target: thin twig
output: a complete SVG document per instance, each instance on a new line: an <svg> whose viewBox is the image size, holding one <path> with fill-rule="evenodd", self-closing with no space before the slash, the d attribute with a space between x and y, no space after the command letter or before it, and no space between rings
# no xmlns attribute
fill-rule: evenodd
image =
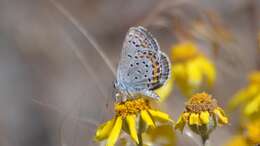
<svg viewBox="0 0 260 146"><path fill-rule="evenodd" d="M62 15L63 15L77 28L86 38L100 55L109 68L112 72L115 77L115 70L112 64L99 46L97 42L95 40L89 33L86 29L82 27L80 23L66 10L61 4L54 0L50 0L50 1L59 11ZM107 97L108 93L102 88L102 84L99 80L99 78L95 72L89 68L90 66L88 62L87 60L86 62L85 56L81 52L78 47L74 46L76 47L70 47L70 49L72 49L75 54L80 61L84 68L96 82L97 86L101 92L102 96L106 98L106 105L108 102L109 98Z"/></svg>
<svg viewBox="0 0 260 146"><path fill-rule="evenodd" d="M35 103L44 107L49 107L47 108L56 112L57 112L62 115L69 115L68 117L74 120L78 120L84 123L88 123L93 125L98 126L98 124L101 122L94 120L92 120L88 118L80 118L73 116L72 116L66 112L50 104L46 103L42 103L41 101L34 99L32 99L33 103ZM73 108L75 108L74 106Z"/></svg>
<svg viewBox="0 0 260 146"><path fill-rule="evenodd" d="M249 7L251 8L247 9L250 11L251 24L251 28L254 40L254 47L256 48L256 52L258 56L259 55L259 49L258 51L259 47L258 45L259 41L258 43L259 39L258 41L259 37L258 39L259 35L258 37L259 34L258 34L260 30L257 30L260 28L258 28L260 24L260 22L258 18L258 7L257 7L260 3L258 1L254 0L252 0ZM259 57L257 57L256 60L256 64L258 68L259 70L260 68L260 61Z"/></svg>
<svg viewBox="0 0 260 146"><path fill-rule="evenodd" d="M55 0L49 0L61 13L63 15L80 31L86 38L91 44L99 54L107 65L112 72L115 77L115 68L112 64L109 59L98 44L96 40L90 34L87 29L82 26L74 17L71 13L64 8L64 6Z"/></svg>
<svg viewBox="0 0 260 146"><path fill-rule="evenodd" d="M69 112L65 117L64 115L64 119L61 120L60 129L59 128L60 134L60 142L61 144L59 145L63 146L64 145L63 142L63 128L65 120L69 117L67 115L71 115ZM75 121L76 125L75 126L75 130L76 132L78 127L79 121L79 116L80 112L76 114L77 119L76 117ZM74 139L73 137L73 141L72 144L73 142L72 146L76 143L76 134L74 133L73 135ZM79 105L75 105L78 107L79 106L79 110L80 110L81 104L79 103L81 103L78 99L78 103ZM71 112L74 110L70 110Z"/></svg>
<svg viewBox="0 0 260 146"><path fill-rule="evenodd" d="M143 25L144 26L149 26L160 14L161 13L166 10L171 8L176 7L183 4L190 2L193 2L189 0L179 0L175 1L169 0L160 0L162 1L158 1L158 2L155 6L147 16L146 15L139 24Z"/></svg>
<svg viewBox="0 0 260 146"><path fill-rule="evenodd" d="M144 127L142 120L139 120L138 124L139 124L138 128L139 126L138 131L138 136L139 144L138 142L137 146L143 146L143 142L142 135L143 125Z"/></svg>

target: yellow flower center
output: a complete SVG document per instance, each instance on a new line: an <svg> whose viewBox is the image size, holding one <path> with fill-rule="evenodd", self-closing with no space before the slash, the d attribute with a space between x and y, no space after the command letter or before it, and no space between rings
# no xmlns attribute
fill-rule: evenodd
<svg viewBox="0 0 260 146"><path fill-rule="evenodd" d="M189 100L187 104L186 102L186 110L189 112L199 113L205 111L207 111L211 113L218 107L217 105L217 101L213 98L212 97L212 96L206 93L196 93L198 94L194 94Z"/></svg>
<svg viewBox="0 0 260 146"><path fill-rule="evenodd" d="M150 109L149 101L142 98L137 98L139 99L126 100L128 101L117 103L115 105L115 111L117 116L122 116L124 118L128 115L134 114L138 114L139 112L143 110L147 110Z"/></svg>
<svg viewBox="0 0 260 146"><path fill-rule="evenodd" d="M190 42L183 42L185 43L181 43L173 47L172 48L171 56L173 60L174 61L179 62L183 62L188 61L197 57L198 55L199 57L199 53L196 47L196 45Z"/></svg>
<svg viewBox="0 0 260 146"><path fill-rule="evenodd" d="M249 78L250 83L253 83L260 84L260 71L256 71L254 72L253 72L250 74L248 78Z"/></svg>

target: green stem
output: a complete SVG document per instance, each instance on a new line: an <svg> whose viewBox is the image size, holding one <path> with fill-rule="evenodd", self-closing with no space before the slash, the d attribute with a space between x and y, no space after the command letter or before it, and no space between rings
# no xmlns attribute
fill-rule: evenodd
<svg viewBox="0 0 260 146"><path fill-rule="evenodd" d="M137 146L143 146L143 142L142 135L143 130L144 126L143 128L143 123L141 119L139 120L138 133L137 132L139 143L138 142Z"/></svg>
<svg viewBox="0 0 260 146"><path fill-rule="evenodd" d="M197 146L201 146L201 140L196 138L195 136L194 138L194 133L190 130L184 130L184 134L188 137L195 143L196 143Z"/></svg>
<svg viewBox="0 0 260 146"><path fill-rule="evenodd" d="M202 146L209 146L208 141L209 137L207 136L201 136L202 142Z"/></svg>
<svg viewBox="0 0 260 146"><path fill-rule="evenodd" d="M139 142L137 145L138 146L143 146L142 135L143 134L138 132L138 136Z"/></svg>

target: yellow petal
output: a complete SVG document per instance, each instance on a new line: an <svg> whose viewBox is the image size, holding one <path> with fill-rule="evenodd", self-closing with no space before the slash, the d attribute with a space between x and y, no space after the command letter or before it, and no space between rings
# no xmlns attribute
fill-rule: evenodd
<svg viewBox="0 0 260 146"><path fill-rule="evenodd" d="M247 104L244 109L244 114L247 116L249 116L255 113L260 110L260 92L259 95L258 95L252 100L248 103Z"/></svg>
<svg viewBox="0 0 260 146"><path fill-rule="evenodd" d="M202 72L201 72L199 67L197 63L197 61L193 60L192 60L188 63L187 64L187 70L189 83L194 86L198 86L201 83L202 79Z"/></svg>
<svg viewBox="0 0 260 146"><path fill-rule="evenodd" d="M260 143L260 121L258 120L254 120L252 121L247 123L246 126L246 136L249 143L252 144L256 145Z"/></svg>
<svg viewBox="0 0 260 146"><path fill-rule="evenodd" d="M119 136L122 126L122 118L120 115L116 120L113 128L108 138L106 146L114 146L114 145L116 142Z"/></svg>
<svg viewBox="0 0 260 146"><path fill-rule="evenodd" d="M238 106L246 101L250 100L251 99L254 97L258 94L260 89L259 85L251 84L253 85L251 85L246 88L242 89L236 94L234 95L236 96L232 97L231 102L230 100L228 107L229 105L230 110L234 110L233 109L237 108L237 106Z"/></svg>
<svg viewBox="0 0 260 146"><path fill-rule="evenodd" d="M193 86L189 85L188 81L189 77L188 79L187 67L186 64L182 63L177 63L173 65L172 66L172 75L173 73L172 77L174 77L174 79L179 87L181 91L184 95L188 97L192 93L192 89L191 87Z"/></svg>
<svg viewBox="0 0 260 146"><path fill-rule="evenodd" d="M173 78L171 77L172 78L168 79L164 85L158 89L155 90L155 91L160 97L160 102L164 101L170 94L173 88Z"/></svg>
<svg viewBox="0 0 260 146"><path fill-rule="evenodd" d="M148 126L156 127L155 126L155 125L152 119L147 111L143 110L142 112L141 110L141 116L144 121L145 121Z"/></svg>
<svg viewBox="0 0 260 146"><path fill-rule="evenodd" d="M207 79L208 85L211 86L214 84L216 77L216 73L215 66L206 58L202 56L197 59L198 63L198 65L200 69L203 74Z"/></svg>
<svg viewBox="0 0 260 146"><path fill-rule="evenodd" d="M186 123L186 121L183 116L183 113L178 119L176 124L175 125L175 129L178 129L182 132Z"/></svg>
<svg viewBox="0 0 260 146"><path fill-rule="evenodd" d="M228 119L225 115L224 111L220 108L216 108L213 112L218 116L218 120L220 124L228 124Z"/></svg>
<svg viewBox="0 0 260 146"><path fill-rule="evenodd" d="M187 76L186 70L184 64L179 63L175 63L177 64L172 65L172 76L175 80L175 78L178 80L185 80Z"/></svg>
<svg viewBox="0 0 260 146"><path fill-rule="evenodd" d="M185 120L185 122L188 121L190 114L191 113L186 112L182 114L183 120Z"/></svg>
<svg viewBox="0 0 260 146"><path fill-rule="evenodd" d="M181 61L186 60L190 58L192 58L198 54L198 52L196 44L193 42L188 41L186 42L179 43L173 46L172 45L171 52L171 57L173 60L174 61Z"/></svg>
<svg viewBox="0 0 260 146"><path fill-rule="evenodd" d="M95 139L99 141L100 141L107 138L111 131L112 130L115 119L113 118L114 119L110 120L103 124L97 129Z"/></svg>
<svg viewBox="0 0 260 146"><path fill-rule="evenodd" d="M135 115L128 115L126 118L128 125L130 133L131 136L136 143L139 143L138 136L137 137L136 123L136 119L135 121L136 117Z"/></svg>
<svg viewBox="0 0 260 146"><path fill-rule="evenodd" d="M189 124L192 125L201 125L200 119L199 118L199 114L193 113L190 115L189 122Z"/></svg>
<svg viewBox="0 0 260 146"><path fill-rule="evenodd" d="M204 124L208 124L209 122L209 117L210 119L209 114L209 112L207 111L203 111L205 112L201 112L200 115L200 119L203 125Z"/></svg>
<svg viewBox="0 0 260 146"><path fill-rule="evenodd" d="M156 118L160 120L169 121L173 122L169 115L165 113L161 112L157 110L149 110L149 113L153 116L151 117Z"/></svg>

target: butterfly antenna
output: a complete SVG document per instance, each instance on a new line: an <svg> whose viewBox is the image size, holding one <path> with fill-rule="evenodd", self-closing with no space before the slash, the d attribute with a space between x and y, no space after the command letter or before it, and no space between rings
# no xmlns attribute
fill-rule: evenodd
<svg viewBox="0 0 260 146"><path fill-rule="evenodd" d="M102 58L106 64L112 72L114 76L116 75L115 68L112 64L109 59L103 51L100 46L97 42L92 36L87 29L82 26L72 15L71 13L64 8L64 6L55 0L49 0L60 12L63 15L78 29L91 44Z"/></svg>

